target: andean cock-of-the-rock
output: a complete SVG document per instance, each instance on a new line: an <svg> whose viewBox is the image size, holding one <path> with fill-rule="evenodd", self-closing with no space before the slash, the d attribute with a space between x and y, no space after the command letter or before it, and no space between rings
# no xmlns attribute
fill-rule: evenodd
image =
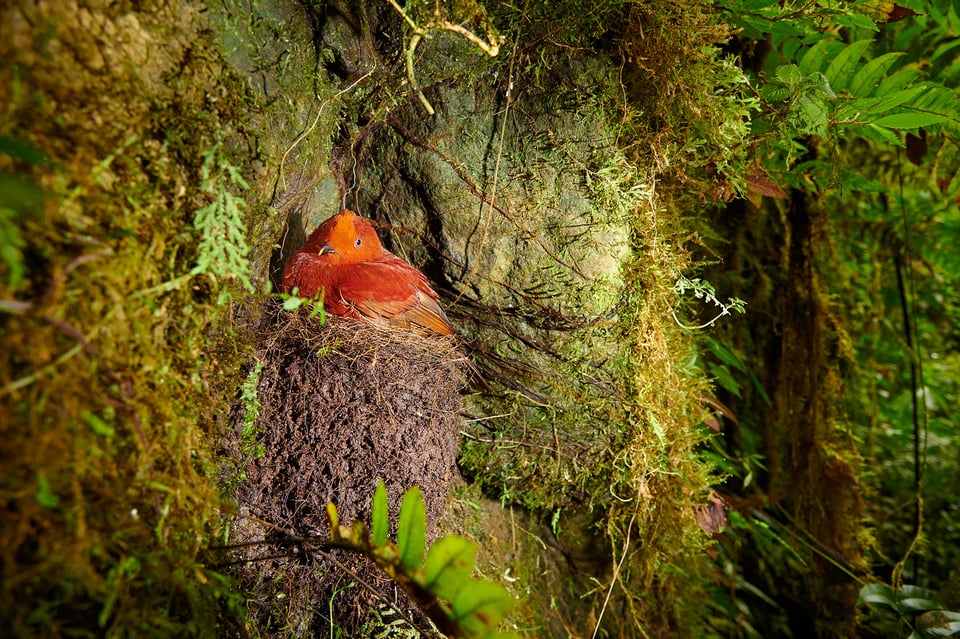
<svg viewBox="0 0 960 639"><path fill-rule="evenodd" d="M290 257L285 266L282 284L283 291L290 293L295 290L300 297L312 297L323 288L324 310L334 315L366 320L376 324L395 326L423 334L455 335L454 331L440 305L438 296L423 273L383 247L371 223L350 210L343 210L322 223L307 239L303 246Z"/></svg>

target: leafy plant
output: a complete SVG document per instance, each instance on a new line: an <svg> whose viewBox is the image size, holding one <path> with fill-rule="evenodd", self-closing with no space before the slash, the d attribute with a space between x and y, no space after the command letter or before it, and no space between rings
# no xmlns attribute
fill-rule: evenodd
<svg viewBox="0 0 960 639"><path fill-rule="evenodd" d="M26 245L22 232L24 218L29 214L35 214L40 210L44 197L43 191L31 178L21 174L2 172L0 176L0 264L5 265L7 270L6 281L14 289L22 283L26 275L26 268L23 262L22 252ZM0 135L0 157L7 156L12 160L27 165L46 165L49 161L46 156L28 144Z"/></svg>
<svg viewBox="0 0 960 639"><path fill-rule="evenodd" d="M948 344L957 324L951 295L956 286L955 252L943 243L956 236L957 101L956 4L939 0L923 3L923 17L892 3L785 3L762 0L736 0L723 6L730 23L742 29L735 44L765 110L752 122L763 169L791 188L789 208L780 203L729 206L717 224L748 222L752 228L729 228L732 250L720 257L734 268L706 274L717 287L746 297L755 311L744 323L748 331L720 323L707 368L738 421L726 428L718 447L719 466L741 484L727 481L726 490L743 493L740 510L748 525L737 533L731 566L761 593L739 586L718 595L728 619L741 612L744 597L750 597L751 623L759 636L851 635L854 601L871 606L871 615L856 622L882 636L895 636L906 625L915 636L948 635L957 631L952 613L913 587L860 586L864 573L887 579L911 560L912 582L938 586L946 581L955 556L956 523L949 502L936 503L956 469L955 430L938 399L956 389L956 361ZM819 376L813 398L832 397L814 419L789 429L791 411L781 408L802 392L803 376L787 372L805 364ZM831 597L823 597L824 582L811 577L825 557L807 543L814 538L829 549L841 548L850 578L842 589L831 579ZM781 464L801 449L808 462L815 446L831 471L831 480L812 490L804 489L824 476L798 463L788 475ZM816 325L814 330L830 336L827 356L816 361L817 346L788 359L789 342ZM808 566L795 566L785 548L765 544L755 514L764 512L780 537L792 544ZM787 330L797 314L816 306L823 320ZM744 474L736 462L763 454L761 472ZM788 301L792 288L804 294L822 287L808 305ZM818 532L810 525L820 509L836 512ZM818 278L806 278L801 267L782 277L784 266L806 266L806 257ZM762 380L770 398L760 385L742 383L745 375ZM745 353L742 367L730 354ZM809 229L794 223L809 219ZM829 599L843 603L831 609Z"/></svg>
<svg viewBox="0 0 960 639"><path fill-rule="evenodd" d="M331 503L327 506L331 527L331 544L360 553L370 558L406 591L442 632L448 635L470 639L509 637L512 633L499 633L497 627L504 615L513 607L514 599L501 585L488 580L471 578L475 561L476 547L474 543L455 535L444 536L426 550L426 523L425 508L420 489L414 486L407 490L402 499L395 543L388 540L389 520L386 490L382 479L374 492L370 527L359 521L347 526L341 525L335 505Z"/></svg>
<svg viewBox="0 0 960 639"><path fill-rule="evenodd" d="M790 57L777 67L762 94L768 99L785 98L789 101L789 113L801 134L809 133L827 136L831 127L879 142L902 146L904 142L897 131L914 131L960 117L954 91L937 82L923 79L922 71L912 68L895 68L903 53L892 51L873 57L868 54L874 43L872 38L846 43L838 38L824 37L808 48L796 39L783 42L782 51Z"/></svg>
<svg viewBox="0 0 960 639"><path fill-rule="evenodd" d="M243 382L241 389L241 402L245 408L240 445L242 454L246 457L258 458L264 456L264 446L256 440L260 430L257 426L257 421L262 405L258 396L257 391L264 365L263 361L258 359Z"/></svg>
<svg viewBox="0 0 960 639"><path fill-rule="evenodd" d="M16 211L10 208L0 207L0 259L6 265L8 273L7 279L13 287L18 286L24 279L26 272L22 258L22 251L26 246L16 223Z"/></svg>
<svg viewBox="0 0 960 639"><path fill-rule="evenodd" d="M325 292L323 287L311 298L299 297L297 287L294 287L291 293L282 293L280 296L282 300L282 306L285 311L294 312L298 311L305 306L309 306L310 310L307 317L317 317L320 324L324 323L326 318L325 309L323 302Z"/></svg>
<svg viewBox="0 0 960 639"><path fill-rule="evenodd" d="M895 613L898 623L912 629L909 639L920 639L926 637L950 637L960 633L960 612L948 610L939 600L935 592L915 585L904 585L895 589L884 583L866 584L860 591L856 605L884 606Z"/></svg>

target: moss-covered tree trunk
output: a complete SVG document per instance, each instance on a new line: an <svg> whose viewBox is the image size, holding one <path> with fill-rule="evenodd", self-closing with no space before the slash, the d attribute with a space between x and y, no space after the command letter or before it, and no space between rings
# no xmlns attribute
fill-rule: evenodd
<svg viewBox="0 0 960 639"><path fill-rule="evenodd" d="M716 281L741 280L740 294L748 303L747 327L728 327L725 338L744 356L748 367L756 374L760 388L744 386L743 399L724 395L739 420L739 448L749 451L755 437L766 468L759 486L764 514L780 524L775 528L796 552L793 562L784 551L777 567L749 562L744 565L744 576L778 601L795 636L847 637L854 634L857 584L852 576L865 566L862 532L863 503L858 479L859 457L844 417L842 372L847 338L832 309L821 268L823 255L831 249L825 229L827 212L805 192L793 191L788 203L779 207L771 204L759 209L743 201L727 209L722 225L730 228L733 239L725 263L734 269L718 275ZM766 552L755 548L747 556L762 557Z"/></svg>

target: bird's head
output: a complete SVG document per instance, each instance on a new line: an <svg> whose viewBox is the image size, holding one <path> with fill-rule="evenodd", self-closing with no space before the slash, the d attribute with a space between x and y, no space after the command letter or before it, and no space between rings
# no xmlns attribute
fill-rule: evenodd
<svg viewBox="0 0 960 639"><path fill-rule="evenodd" d="M322 223L311 236L311 243L325 260L340 263L355 263L373 261L383 256L384 250L375 230L369 221L348 210L344 210Z"/></svg>

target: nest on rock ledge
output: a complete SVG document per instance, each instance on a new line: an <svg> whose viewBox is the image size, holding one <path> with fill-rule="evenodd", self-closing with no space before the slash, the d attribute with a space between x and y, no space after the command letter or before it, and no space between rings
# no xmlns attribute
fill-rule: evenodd
<svg viewBox="0 0 960 639"><path fill-rule="evenodd" d="M281 313L263 333L258 355L263 364L256 395L261 405L254 424L261 455L249 453L252 442L240 443L248 407L239 401L231 414L224 455L236 463L240 480L233 492L239 513L232 527L231 543L241 545L235 553L242 590L248 599L248 619L262 637L271 635L324 637L334 628L352 637L396 607L409 620L422 627L423 619L412 603L372 562L342 550L320 553L299 539L325 540L330 536L325 504L333 501L344 524L359 519L369 524L371 498L380 478L387 487L393 532L402 495L409 486L420 486L426 507L429 537L433 537L455 475L462 400L458 391L464 386L463 357L449 338L430 338L330 317L323 326L314 318Z"/></svg>

